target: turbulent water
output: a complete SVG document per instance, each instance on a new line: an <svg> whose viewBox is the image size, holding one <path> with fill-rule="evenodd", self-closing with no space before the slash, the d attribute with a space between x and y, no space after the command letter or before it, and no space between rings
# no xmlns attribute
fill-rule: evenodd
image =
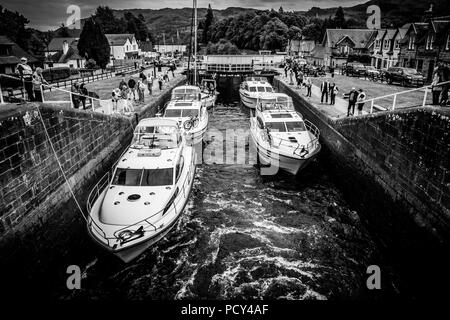
<svg viewBox="0 0 450 320"><path fill-rule="evenodd" d="M366 295L366 268L380 257L376 247L361 222L358 214L350 209L327 173L327 166L320 157L295 178L282 174L272 177L261 177L257 166L253 164L215 164L210 162L198 166L195 182L188 206L178 224L165 238L134 261L126 265L101 256L93 260L83 269L83 289L67 295L67 291L60 297L69 298L177 299L208 298L214 299L241 298L328 299L361 298ZM218 104L210 114L210 132L228 129L249 129L249 113L238 102ZM209 134L206 148L222 143L220 135ZM225 146L235 143L226 140ZM250 149L246 141L246 150Z"/></svg>

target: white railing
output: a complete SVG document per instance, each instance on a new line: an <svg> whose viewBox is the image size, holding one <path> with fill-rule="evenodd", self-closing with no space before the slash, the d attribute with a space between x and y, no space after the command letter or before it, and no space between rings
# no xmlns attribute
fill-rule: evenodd
<svg viewBox="0 0 450 320"><path fill-rule="evenodd" d="M370 103L370 109L369 113L373 113L375 109L383 111L394 110L398 108L398 96L407 95L416 92L420 91L424 91L423 96L421 99L421 106L427 106L427 99L429 98L429 94L433 86L432 84L427 86L421 87L390 94L369 99L359 102L358 100L357 103ZM392 98L392 103L387 107L380 106L375 104L375 100L376 101L389 99ZM450 85L450 81L448 81L439 83L434 86ZM416 105L410 106L411 107L418 106Z"/></svg>

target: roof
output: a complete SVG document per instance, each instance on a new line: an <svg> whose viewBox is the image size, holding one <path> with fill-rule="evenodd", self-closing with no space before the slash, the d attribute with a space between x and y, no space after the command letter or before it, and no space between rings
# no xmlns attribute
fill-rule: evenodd
<svg viewBox="0 0 450 320"><path fill-rule="evenodd" d="M131 41L134 36L134 34L105 34L106 37L110 45L118 46L122 46L125 45L126 41L129 39L131 43Z"/></svg>
<svg viewBox="0 0 450 320"><path fill-rule="evenodd" d="M85 58L81 56L80 55L77 48L75 47L69 47L68 52L64 55L62 50L61 50L49 57L53 62L58 63L66 63L70 60L81 60Z"/></svg>
<svg viewBox="0 0 450 320"><path fill-rule="evenodd" d="M316 45L314 49L311 52L310 57L323 59L325 54L325 47L322 45Z"/></svg>
<svg viewBox="0 0 450 320"><path fill-rule="evenodd" d="M388 29L387 31L386 29L385 39L390 40L394 39L397 33L397 29Z"/></svg>
<svg viewBox="0 0 450 320"><path fill-rule="evenodd" d="M377 34L377 30L361 29L327 29L324 38L323 44L329 47L333 47L343 39L343 38L348 37L355 44L355 48L366 48L373 37Z"/></svg>
<svg viewBox="0 0 450 320"><path fill-rule="evenodd" d="M0 35L0 44L5 45L12 45L15 43L13 42L8 38L6 36Z"/></svg>
<svg viewBox="0 0 450 320"><path fill-rule="evenodd" d="M11 55L5 56L1 56L0 54L0 65L14 65L20 63L20 58L22 57L26 57L28 61L28 63L37 63L38 59L32 55L28 53L7 37L5 36L0 36L0 41L2 44L11 46Z"/></svg>
<svg viewBox="0 0 450 320"><path fill-rule="evenodd" d="M48 46L48 51L52 52L53 51L57 51L62 50L64 41L67 41L68 44L71 45L76 41L78 40L78 38L72 37L56 37L58 38L53 38L50 42Z"/></svg>

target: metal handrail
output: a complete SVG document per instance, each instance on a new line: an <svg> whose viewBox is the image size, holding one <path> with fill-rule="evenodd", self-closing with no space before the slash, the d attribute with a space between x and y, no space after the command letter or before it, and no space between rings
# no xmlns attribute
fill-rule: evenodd
<svg viewBox="0 0 450 320"><path fill-rule="evenodd" d="M385 99L388 98L393 97L393 101L392 110L395 110L396 103L398 94L399 95L405 94L413 92L424 90L424 97L422 102L422 106L425 106L428 92L428 89L430 89L437 86L441 86L446 84L450 84L450 81L444 81L446 82L441 82L435 85L431 84L426 86L421 87L407 90L382 96L372 98L361 101L357 101L357 103L365 103L370 102L371 104L370 113L373 113L374 103L377 100Z"/></svg>

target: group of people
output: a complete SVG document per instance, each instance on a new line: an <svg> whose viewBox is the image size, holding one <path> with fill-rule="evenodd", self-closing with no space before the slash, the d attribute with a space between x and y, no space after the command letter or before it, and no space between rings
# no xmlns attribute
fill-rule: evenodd
<svg viewBox="0 0 450 320"><path fill-rule="evenodd" d="M44 78L42 73L43 69L39 67L34 70L32 68L27 62L28 61L26 57L22 57L20 62L16 68L20 78L24 85L24 87L28 97L28 100L31 101L43 102L43 85L49 85L47 81Z"/></svg>
<svg viewBox="0 0 450 320"><path fill-rule="evenodd" d="M72 83L71 90L71 97L73 106L75 109L79 109L80 105L82 105L82 109L86 111L86 99L88 98L89 94L84 82L81 82L81 83L77 80L76 80Z"/></svg>
<svg viewBox="0 0 450 320"><path fill-rule="evenodd" d="M363 89L355 90L357 89L353 87L350 92L343 95L346 98L348 98L348 103L347 116L355 115L355 108L357 105L358 115L362 115L363 106L366 99L366 94ZM334 83L330 83L327 79L323 80L320 88L321 92L321 103L326 102L324 103L328 103L328 96L330 96L330 105L335 105L335 98L339 91L338 86Z"/></svg>
<svg viewBox="0 0 450 320"><path fill-rule="evenodd" d="M289 77L290 83L292 86L294 84L293 79L294 77L295 79L297 88L306 88L306 96L311 98L312 81L310 77L309 76L305 77L304 74L301 69L302 69L298 61L297 60L293 60L290 62L286 62L285 67L284 65L285 77L287 78L289 73Z"/></svg>
<svg viewBox="0 0 450 320"><path fill-rule="evenodd" d="M432 100L433 105L447 106L449 98L450 83L445 83L450 81L450 64L440 61L436 67L433 71L432 90ZM439 85L440 83L444 83L445 84Z"/></svg>

